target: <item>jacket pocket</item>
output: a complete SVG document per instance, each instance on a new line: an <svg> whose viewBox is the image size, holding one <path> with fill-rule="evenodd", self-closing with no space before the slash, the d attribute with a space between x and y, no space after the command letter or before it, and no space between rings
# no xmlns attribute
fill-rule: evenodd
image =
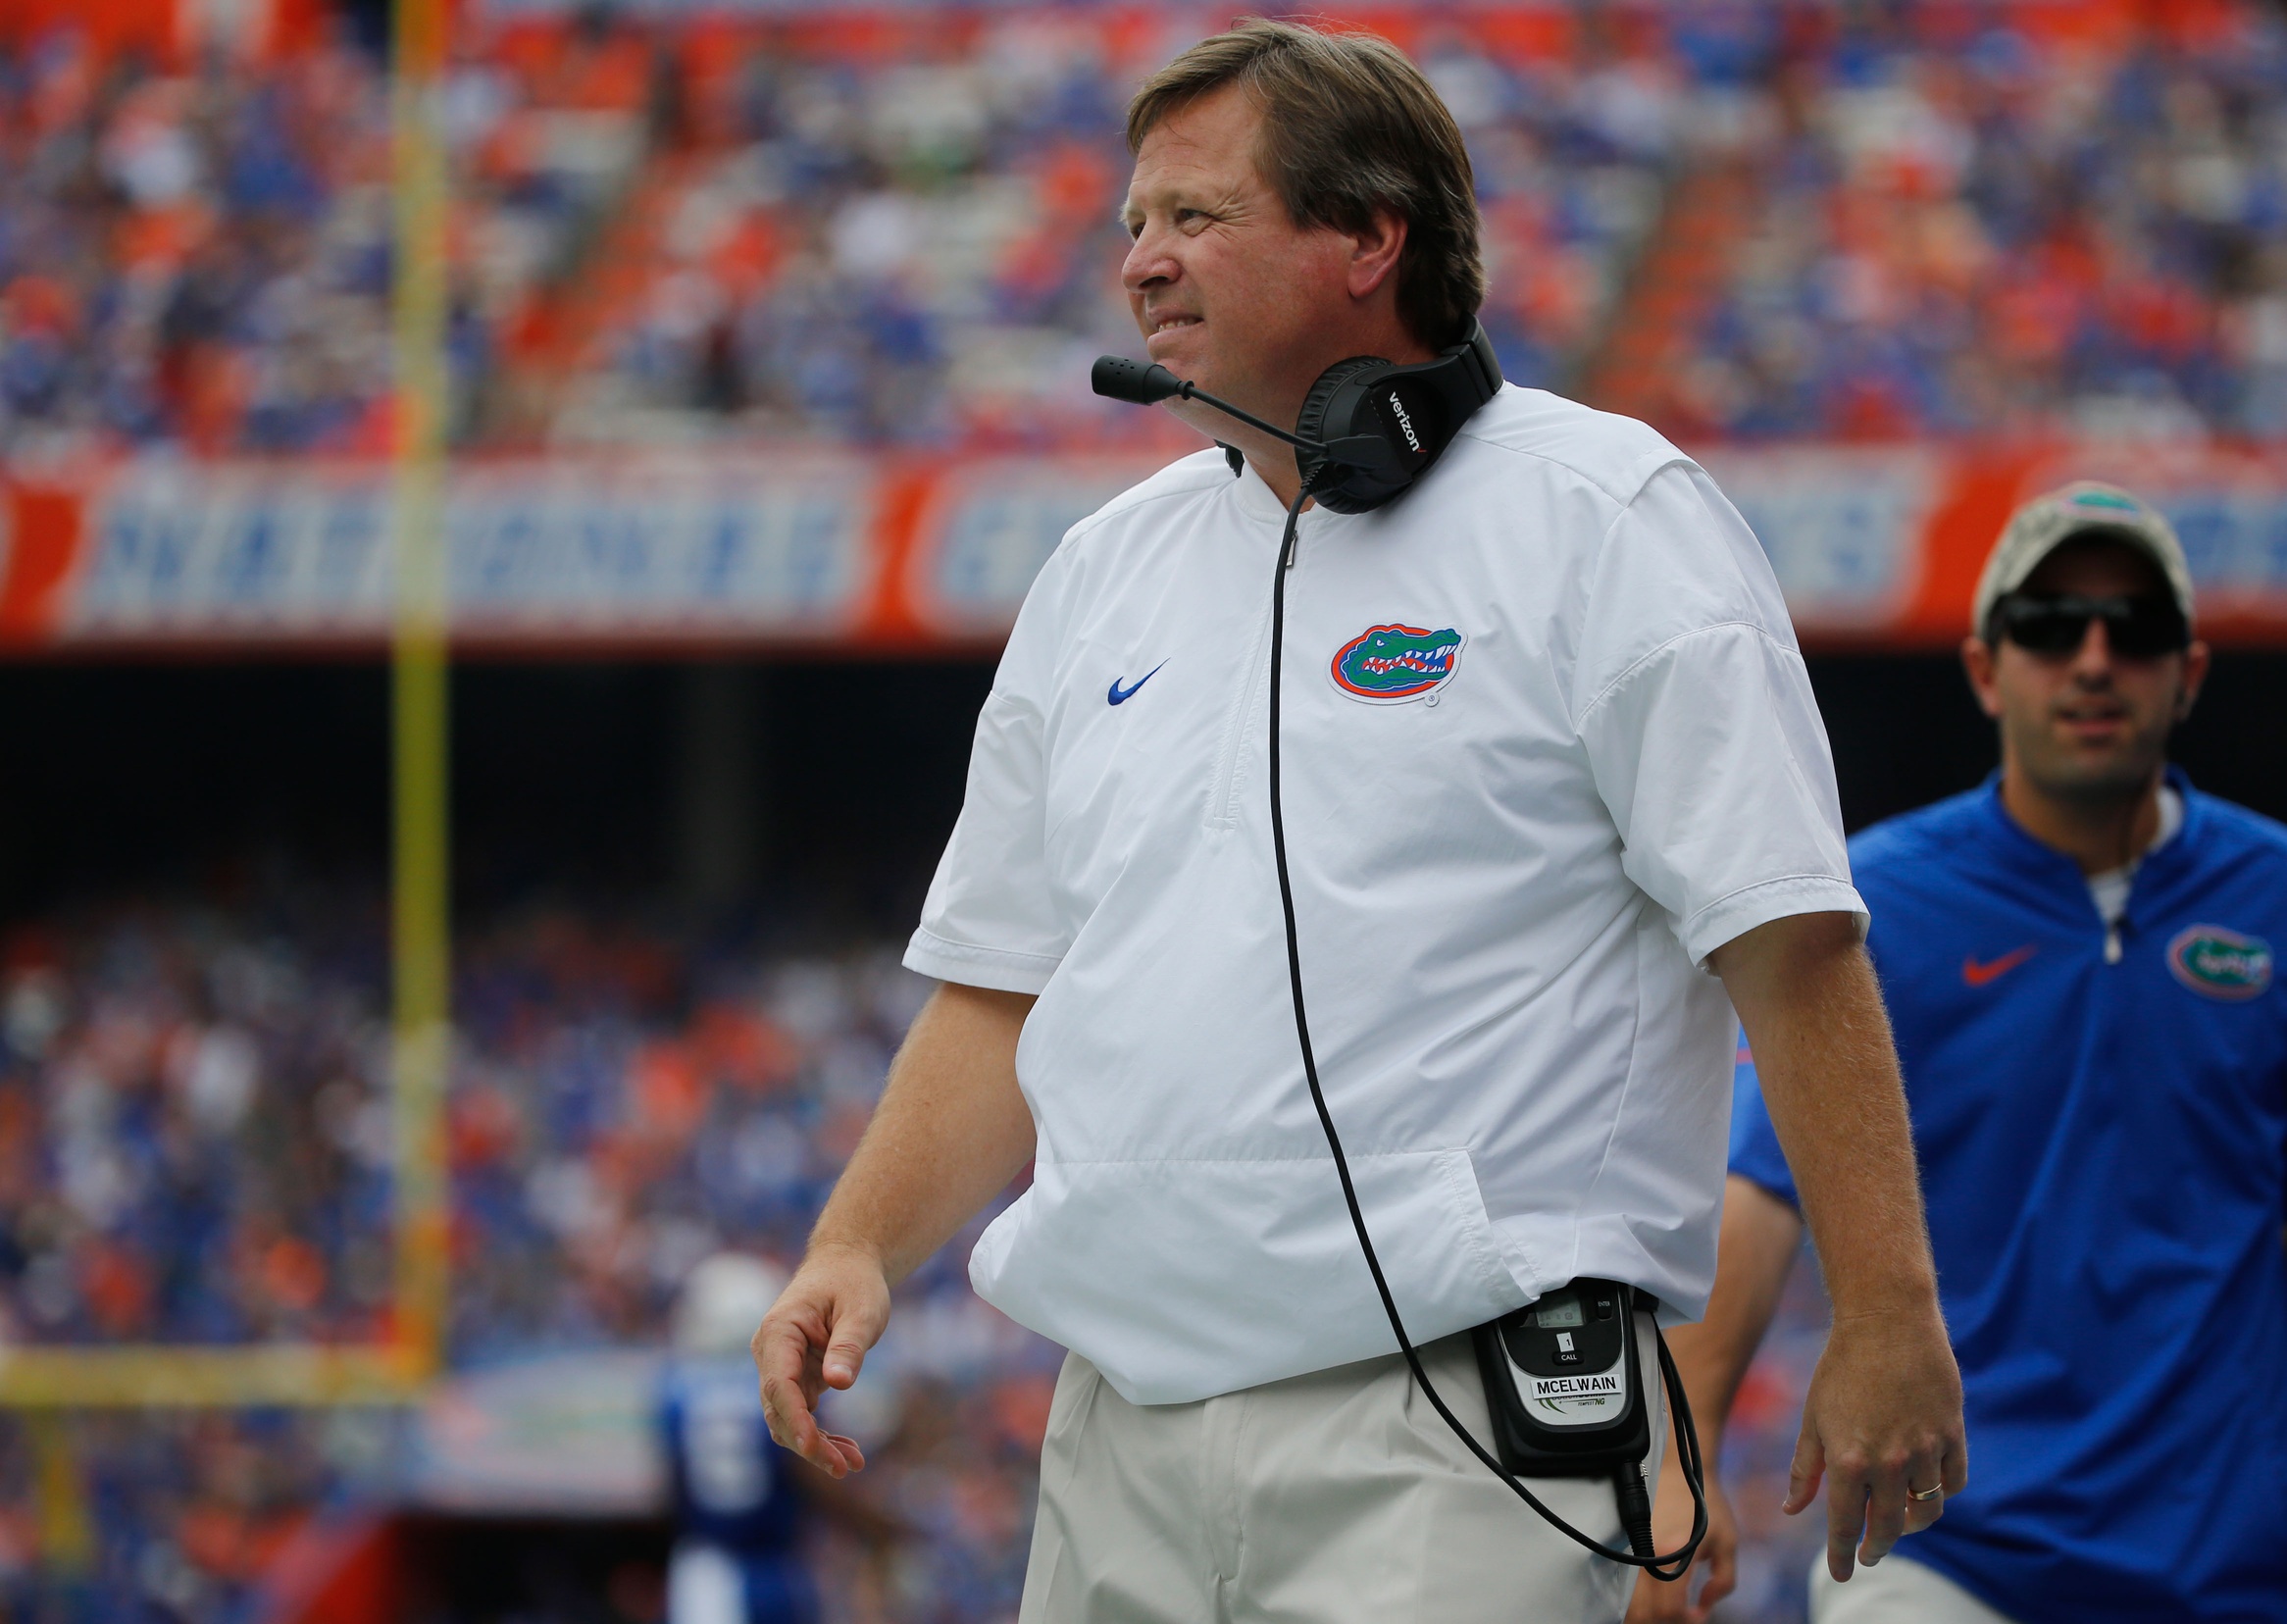
<svg viewBox="0 0 2287 1624"><path fill-rule="evenodd" d="M971 1276L981 1295L1012 1318L1086 1356L1124 1396L1139 1404L1188 1401L1396 1351L1397 1345L1353 1231L1331 1158L1042 1163L1031 1189L986 1231L971 1259ZM1526 1301L1527 1294L1502 1265L1465 1148L1358 1154L1348 1160L1372 1239L1410 1338L1419 1345L1486 1321Z"/></svg>

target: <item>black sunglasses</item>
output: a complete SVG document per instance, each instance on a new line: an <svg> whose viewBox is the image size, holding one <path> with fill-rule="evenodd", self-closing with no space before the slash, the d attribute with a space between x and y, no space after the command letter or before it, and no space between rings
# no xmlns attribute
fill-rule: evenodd
<svg viewBox="0 0 2287 1624"><path fill-rule="evenodd" d="M1993 631L2033 654L2065 657L2082 647L2091 619L2104 622L2108 646L2116 656L2135 659L2157 657L2184 650L2191 640L2189 626L2172 598L2160 593L2131 596L2040 595L2017 592L2002 596L1992 611Z"/></svg>

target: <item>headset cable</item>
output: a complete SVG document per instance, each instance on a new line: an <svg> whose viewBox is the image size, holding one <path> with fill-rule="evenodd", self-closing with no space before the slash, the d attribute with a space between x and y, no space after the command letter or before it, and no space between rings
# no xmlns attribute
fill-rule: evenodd
<svg viewBox="0 0 2287 1624"><path fill-rule="evenodd" d="M1548 1524L1590 1551L1618 1563L1643 1569L1663 1583L1684 1579L1708 1528L1703 1460L1681 1376L1655 1321L1653 1330L1663 1389L1667 1394L1682 1471L1694 1497L1695 1514L1692 1535L1680 1549L1660 1556L1651 1549L1649 1493L1640 1467L1615 1475L1625 1530L1641 1549L1622 1552L1565 1522L1475 1439L1437 1392L1406 1330L1370 1236L1339 1135L1322 1091L1306 1012L1296 910L1284 836L1280 753L1282 674L1286 583L1298 543L1298 519L1321 475L1334 466L1322 457L1303 469L1300 486L1289 507L1274 569L1268 699L1267 776L1273 851L1283 913L1294 1012L1305 1080L1339 1176L1349 1217L1385 1312L1412 1377L1442 1419L1470 1451Z"/></svg>

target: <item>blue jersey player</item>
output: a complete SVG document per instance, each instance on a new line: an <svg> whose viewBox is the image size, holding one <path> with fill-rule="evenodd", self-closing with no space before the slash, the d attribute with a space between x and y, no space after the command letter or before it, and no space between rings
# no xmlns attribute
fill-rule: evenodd
<svg viewBox="0 0 2287 1624"><path fill-rule="evenodd" d="M721 1253L698 1264L685 1285L676 1321L677 1354L664 1373L658 1418L670 1479L676 1539L668 1574L668 1624L811 1624L818 1611L815 1588L797 1546L804 1512L791 1473L794 1459L770 1440L747 1343L783 1286L783 1278L768 1263L742 1254Z"/></svg>
<svg viewBox="0 0 2287 1624"><path fill-rule="evenodd" d="M2287 939L2287 829L2196 789L2163 762L2167 735L2189 710L2207 669L2181 548L2161 516L2122 490L2084 483L2033 500L2012 517L1981 579L1964 662L1979 702L1999 727L2004 765L1984 787L1865 831L1852 844L1853 875L1872 913L1868 944L1897 1033L1947 1320L1964 1385L1970 1474L1940 1520L1845 1585L1813 1572L1813 1624L2287 1624L2287 990L2275 979L2275 948ZM1742 1090L1714 1295L1704 1322L1673 1339L1702 1425L1715 1436L1775 1303L1802 1234L1785 1151L1758 1097ZM1641 1587L1632 1619L1696 1618L1730 1585L1728 1515L1703 1556L1708 1582L1694 1606L1672 1587ZM1820 1463L1808 1442L1798 1449L1789 1510L1808 1502ZM1680 1487L1662 1482L1662 1524L1689 1515Z"/></svg>

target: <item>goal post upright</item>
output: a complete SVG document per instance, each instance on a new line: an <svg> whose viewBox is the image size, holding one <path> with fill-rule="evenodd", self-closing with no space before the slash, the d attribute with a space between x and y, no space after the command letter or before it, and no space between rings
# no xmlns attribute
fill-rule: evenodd
<svg viewBox="0 0 2287 1624"><path fill-rule="evenodd" d="M391 1339L416 1382L441 1369L447 1313L449 1206L442 1127L449 1056L448 565L444 533L444 466L449 388L445 351L447 305L447 183L439 106L446 34L444 0L395 0L391 90L396 240L393 281L396 376L393 489L395 618L392 645L392 1067L395 1260Z"/></svg>

